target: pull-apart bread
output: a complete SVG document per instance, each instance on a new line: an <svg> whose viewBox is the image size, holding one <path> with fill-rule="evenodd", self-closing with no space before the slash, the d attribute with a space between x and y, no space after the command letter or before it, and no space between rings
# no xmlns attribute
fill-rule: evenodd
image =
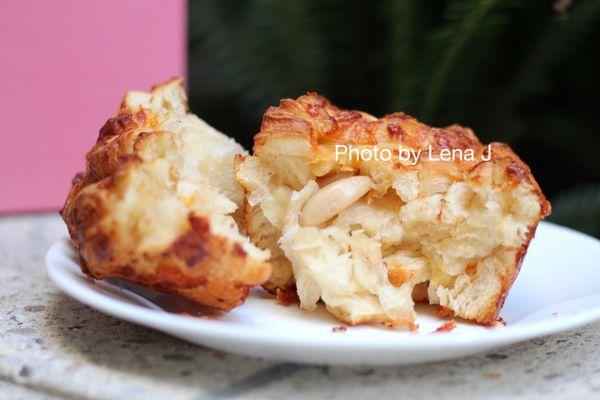
<svg viewBox="0 0 600 400"><path fill-rule="evenodd" d="M245 301L249 286L264 283L270 276L269 252L256 247L240 234L234 216L243 199L243 192L235 180L233 168L234 155L246 153L234 140L217 131L188 111L181 79L174 79L153 88L152 93L132 92L127 93L116 116L106 122L95 145L86 156L86 171L77 175L61 213L67 225L72 239L79 252L84 272L95 278L118 277L165 292L183 296L202 304L227 311Z"/></svg>
<svg viewBox="0 0 600 400"><path fill-rule="evenodd" d="M414 301L424 301L442 306L457 316L483 324L493 323L516 276L539 221L550 213L550 206L528 168L507 145L497 142L484 147L470 129L455 125L444 128L430 127L403 113L392 114L379 119L365 113L338 109L322 97L311 93L295 100L287 99L265 113L260 131L255 137L253 156L238 156L236 160L237 179L245 191L244 214L247 233L256 245L271 252L272 274L265 288L282 293L297 291L301 308L312 311L321 300L331 314L349 324L379 323L390 326L414 328ZM372 151L358 157L351 147ZM399 157L411 150L420 157ZM392 157L385 160L383 149L388 149Z"/></svg>

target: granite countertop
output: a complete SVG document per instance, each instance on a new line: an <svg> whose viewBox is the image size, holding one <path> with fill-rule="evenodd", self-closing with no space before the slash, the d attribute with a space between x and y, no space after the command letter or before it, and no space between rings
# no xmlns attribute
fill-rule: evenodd
<svg viewBox="0 0 600 400"><path fill-rule="evenodd" d="M47 279L43 257L51 243L66 235L66 229L56 214L0 217L0 399L43 399L66 398L138 399L279 398L283 399L308 398L380 399L391 398L479 399L484 398L600 398L600 322L561 334L533 340L477 356L439 363L405 367L333 367L297 365L236 356L190 344L163 334L104 315L65 296Z"/></svg>

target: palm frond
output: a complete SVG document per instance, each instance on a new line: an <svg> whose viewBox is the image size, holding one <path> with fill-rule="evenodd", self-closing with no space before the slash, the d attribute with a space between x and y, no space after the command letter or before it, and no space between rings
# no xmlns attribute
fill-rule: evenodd
<svg viewBox="0 0 600 400"><path fill-rule="evenodd" d="M459 0L449 4L446 16L447 22L430 34L429 49L425 51L423 64L434 67L432 73L427 75L427 82L424 87L422 100L420 103L419 116L426 120L431 119L432 115L436 110L441 95L447 80L449 73L465 45L476 31L484 17L498 4L500 0Z"/></svg>

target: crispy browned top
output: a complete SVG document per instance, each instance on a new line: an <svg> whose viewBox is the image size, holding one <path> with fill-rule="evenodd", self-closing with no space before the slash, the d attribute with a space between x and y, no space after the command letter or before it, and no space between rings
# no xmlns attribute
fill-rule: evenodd
<svg viewBox="0 0 600 400"><path fill-rule="evenodd" d="M443 128L434 128L419 122L414 118L404 113L399 112L378 118L363 112L351 110L342 110L333 105L325 98L315 93L309 93L295 100L289 99L281 100L279 107L270 107L264 115L260 132L255 139L260 143L260 139L265 136L287 132L308 137L315 144L338 143L362 145L389 144L399 144L415 149L426 149L430 145L436 150L457 148L464 149L471 148L475 150L484 147L473 133L471 129L455 125Z"/></svg>
<svg viewBox="0 0 600 400"><path fill-rule="evenodd" d="M443 150L459 149L463 150L472 149L475 155L475 160L452 160L453 167L465 173L474 172L483 169L484 164L492 163L495 170L502 172L500 179L509 184L514 185L521 183L528 183L538 195L541 208L541 217L549 215L551 208L528 167L507 144L494 142L487 146L482 144L471 129L455 124L441 128L431 127L404 113L398 112L378 118L363 112L352 110L344 110L332 105L328 99L315 93L309 93L296 99L282 99L278 107L270 107L264 114L260 132L255 136L254 150L257 154L268 140L275 137L300 137L310 142L311 146L315 149L338 144L404 148L426 152L438 153ZM481 162L482 156L486 157L491 149L491 161Z"/></svg>

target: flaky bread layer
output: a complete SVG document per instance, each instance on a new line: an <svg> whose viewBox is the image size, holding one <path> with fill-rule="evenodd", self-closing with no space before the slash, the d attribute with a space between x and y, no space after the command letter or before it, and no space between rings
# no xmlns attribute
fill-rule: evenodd
<svg viewBox="0 0 600 400"><path fill-rule="evenodd" d="M246 229L253 242L277 255L273 262L274 272L266 287L271 290L297 290L303 309L311 310L321 299L335 316L347 323L381 323L393 326L411 326L414 320L413 293L418 286L421 299L452 309L456 315L483 324L493 323L518 272L529 243L540 220L550 213L550 206L528 168L508 146L500 143L483 146L470 129L455 125L445 128L432 128L400 112L378 119L363 112L340 110L315 93L294 100L286 99L265 113L260 132L255 136L254 156L238 157L236 162L237 178L245 192L244 212ZM433 156L407 161L394 157L388 161L336 155L336 144L368 149L385 147L397 156L399 149L428 152ZM437 160L441 152L456 149L473 151L474 159Z"/></svg>
<svg viewBox="0 0 600 400"><path fill-rule="evenodd" d="M96 144L87 155L86 172L77 175L61 214L66 222L72 239L80 254L84 272L95 278L118 277L165 292L183 296L202 304L227 311L242 303L248 294L249 286L265 283L271 272L268 252L258 249L239 233L234 216L243 199L243 192L234 179L233 156L246 153L237 143L209 126L188 111L181 79L175 79L153 88L152 93L128 92L117 115L109 120L102 129Z"/></svg>

